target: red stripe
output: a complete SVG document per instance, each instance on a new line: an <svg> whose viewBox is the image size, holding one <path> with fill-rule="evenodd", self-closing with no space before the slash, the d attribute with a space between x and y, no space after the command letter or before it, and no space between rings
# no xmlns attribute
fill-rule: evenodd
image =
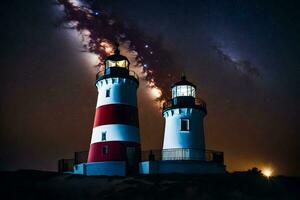
<svg viewBox="0 0 300 200"><path fill-rule="evenodd" d="M134 126L139 127L138 115L138 111L136 107L128 105L122 104L110 104L108 105L101 106L96 109L96 110L94 122L94 127L101 126L99 125L116 124L121 124L130 125Z"/></svg>
<svg viewBox="0 0 300 200"><path fill-rule="evenodd" d="M139 143L129 142L111 141L113 142L100 142L91 144L90 146L88 158L88 162L112 161L126 161L128 160L128 156L127 151L128 151L127 147L134 147L135 154L136 158L136 162L140 162L140 154L141 148ZM104 148L107 148L107 153L104 153Z"/></svg>

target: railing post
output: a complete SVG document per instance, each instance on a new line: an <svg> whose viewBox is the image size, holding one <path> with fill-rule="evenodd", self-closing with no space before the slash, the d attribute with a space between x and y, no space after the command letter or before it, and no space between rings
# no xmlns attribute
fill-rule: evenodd
<svg viewBox="0 0 300 200"><path fill-rule="evenodd" d="M155 161L155 156L152 151L153 150L150 150L149 157L149 161Z"/></svg>

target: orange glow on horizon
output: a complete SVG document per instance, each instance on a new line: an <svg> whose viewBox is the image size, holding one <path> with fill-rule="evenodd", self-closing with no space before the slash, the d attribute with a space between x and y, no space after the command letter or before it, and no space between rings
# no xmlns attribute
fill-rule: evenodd
<svg viewBox="0 0 300 200"><path fill-rule="evenodd" d="M274 171L270 168L266 168L262 169L262 174L268 178L272 176L273 172Z"/></svg>

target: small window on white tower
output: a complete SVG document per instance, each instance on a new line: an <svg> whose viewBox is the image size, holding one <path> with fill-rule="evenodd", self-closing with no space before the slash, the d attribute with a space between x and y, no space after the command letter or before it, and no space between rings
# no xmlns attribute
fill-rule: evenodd
<svg viewBox="0 0 300 200"><path fill-rule="evenodd" d="M106 92L106 97L110 97L110 89L107 89Z"/></svg>
<svg viewBox="0 0 300 200"><path fill-rule="evenodd" d="M189 131L189 119L181 119L181 131Z"/></svg>
<svg viewBox="0 0 300 200"><path fill-rule="evenodd" d="M106 141L106 132L102 132L102 141Z"/></svg>

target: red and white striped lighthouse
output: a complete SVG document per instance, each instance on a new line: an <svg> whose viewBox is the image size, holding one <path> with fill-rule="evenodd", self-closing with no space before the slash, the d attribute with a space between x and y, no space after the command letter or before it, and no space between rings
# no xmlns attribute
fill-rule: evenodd
<svg viewBox="0 0 300 200"><path fill-rule="evenodd" d="M124 56L120 55L119 49L117 48L114 54L106 58L105 63L105 71L97 73L96 84L98 91L98 97L91 141L88 158L87 165L91 164L95 167L90 168L91 174L99 174L108 175L121 174L123 173L113 172L111 170L121 171L124 169L118 169L125 166L125 174L138 172L138 164L140 160L140 153L141 149L140 145L139 126L137 103L137 94L136 94L139 83L137 75L133 72L129 70L129 60Z"/></svg>

